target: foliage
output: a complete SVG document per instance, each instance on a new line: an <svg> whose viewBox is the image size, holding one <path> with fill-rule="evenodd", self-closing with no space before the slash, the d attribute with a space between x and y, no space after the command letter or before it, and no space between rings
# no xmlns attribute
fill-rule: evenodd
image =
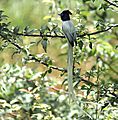
<svg viewBox="0 0 118 120"><path fill-rule="evenodd" d="M60 0L56 1L50 0L42 0L47 5L48 5L47 9L49 9L49 14L43 18L47 20L47 24L43 25L38 29L33 29L28 26L26 26L22 31L18 25L13 27L7 17L1 9L0 14L0 49L2 54L6 50L11 50L12 54L11 56L13 60L17 56L19 57L15 64L7 64L1 60L0 77L0 118L5 120L9 119L18 120L26 119L31 120L78 120L78 119L85 120L117 120L118 116L118 72L117 68L118 66L118 57L117 44L118 35L117 31L118 24L116 23L118 18L111 14L117 15L117 2L110 3L106 0L99 2L99 0L82 0L78 2L77 0L68 3ZM73 85L75 89L76 99L74 103L69 103L68 96L67 77L66 79L67 73L66 66L62 67L58 67L58 65L54 63L60 56L61 57L65 56L66 52L66 44L65 39L61 30L60 24L60 20L56 17L58 13L65 7L63 6L67 6L74 12L72 18L76 26L78 38L77 37L78 46L75 47L74 52L74 76ZM61 38L61 43L54 45L54 48L61 46L60 51L56 51L57 57L59 57L55 59L53 59L50 54L52 51L55 52L55 49L49 48L47 49L47 47L54 43L55 38L57 43ZM56 69L58 72L63 79L61 87L59 87L58 79L55 79L53 73ZM42 45L44 52L40 53L33 51L34 48L40 46L38 45ZM35 66L40 64L46 67L41 71L37 70ZM29 40L32 36L33 38L30 42L25 42L27 36ZM71 8L75 8L76 5L76 11ZM36 36L39 39L34 39ZM50 53L47 51L51 49Z"/></svg>

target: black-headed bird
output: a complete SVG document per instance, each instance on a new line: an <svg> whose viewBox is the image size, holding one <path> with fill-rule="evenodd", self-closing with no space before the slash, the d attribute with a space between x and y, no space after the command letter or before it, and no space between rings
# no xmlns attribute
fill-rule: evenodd
<svg viewBox="0 0 118 120"><path fill-rule="evenodd" d="M68 58L67 62L68 62L67 66L68 80L68 85L69 97L70 101L71 99L74 100L75 98L73 86L73 49L74 45L75 45L77 44L76 39L76 31L72 21L70 19L70 15L72 15L72 14L69 10L65 10L60 14L59 14L61 18L62 22L62 30L65 36L68 40Z"/></svg>

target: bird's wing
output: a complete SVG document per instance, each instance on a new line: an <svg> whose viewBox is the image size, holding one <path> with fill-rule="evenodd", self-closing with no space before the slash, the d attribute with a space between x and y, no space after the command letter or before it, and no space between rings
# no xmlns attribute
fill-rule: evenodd
<svg viewBox="0 0 118 120"><path fill-rule="evenodd" d="M64 33L69 42L72 46L73 48L74 44L73 35L71 33L67 32Z"/></svg>
<svg viewBox="0 0 118 120"><path fill-rule="evenodd" d="M76 42L76 33L73 23L71 21L67 21L63 23L62 28L63 31L65 35L69 41L73 48L74 44L75 40Z"/></svg>

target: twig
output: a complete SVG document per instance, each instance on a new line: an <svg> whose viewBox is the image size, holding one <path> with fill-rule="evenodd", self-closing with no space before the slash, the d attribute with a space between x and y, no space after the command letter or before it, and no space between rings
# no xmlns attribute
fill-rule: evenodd
<svg viewBox="0 0 118 120"><path fill-rule="evenodd" d="M118 5L113 2L109 0L103 0L105 1L111 5L117 7L118 7Z"/></svg>
<svg viewBox="0 0 118 120"><path fill-rule="evenodd" d="M97 87L99 85L92 83L94 82L92 82L88 80L86 80L81 77L81 81L82 81L93 86Z"/></svg>
<svg viewBox="0 0 118 120"><path fill-rule="evenodd" d="M115 27L118 27L118 24L114 24L110 26L103 30L98 31L91 33L85 34L88 35L93 35L105 32ZM84 34L84 36L85 36L85 35Z"/></svg>
<svg viewBox="0 0 118 120"><path fill-rule="evenodd" d="M31 54L30 55L31 59L36 61L37 62L38 62L46 66L47 68L48 66L48 64L38 59L34 56ZM66 69L55 66L50 66L50 68L63 72L67 72L67 70Z"/></svg>

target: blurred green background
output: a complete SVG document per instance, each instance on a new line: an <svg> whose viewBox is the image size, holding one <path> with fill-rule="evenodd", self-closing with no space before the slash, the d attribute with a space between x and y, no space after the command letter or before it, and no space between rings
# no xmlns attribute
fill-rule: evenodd
<svg viewBox="0 0 118 120"><path fill-rule="evenodd" d="M10 20L11 21L13 26L17 26L17 25L21 27L22 28L23 28L28 25L29 26L34 28L38 28L47 21L43 21L44 16L48 14L48 8L45 3L41 0L19 0L21 1L17 0L1 0L0 3L0 8L4 10L7 15L9 16Z"/></svg>

